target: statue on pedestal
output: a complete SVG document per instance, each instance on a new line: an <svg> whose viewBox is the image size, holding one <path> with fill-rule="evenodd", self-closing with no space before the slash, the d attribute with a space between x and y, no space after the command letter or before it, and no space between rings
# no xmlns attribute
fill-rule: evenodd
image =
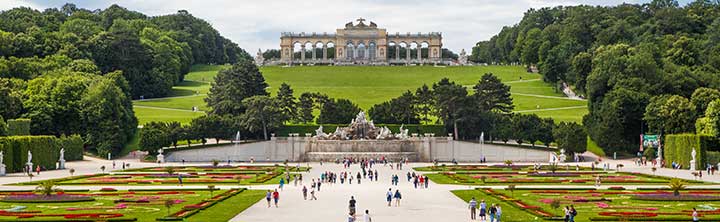
<svg viewBox="0 0 720 222"><path fill-rule="evenodd" d="M459 55L458 62L461 65L467 65L468 63L468 56L465 50L463 49L462 49Z"/></svg>
<svg viewBox="0 0 720 222"><path fill-rule="evenodd" d="M566 150L562 149L560 150L560 154L558 158L559 158L559 162L565 162L566 158L565 151Z"/></svg>
<svg viewBox="0 0 720 222"><path fill-rule="evenodd" d="M26 164L28 168L28 172L32 172L33 168L33 163L31 162L32 160L32 154L30 150L29 149L27 153L28 159Z"/></svg>
<svg viewBox="0 0 720 222"><path fill-rule="evenodd" d="M0 176L5 176L6 174L6 165L4 163L4 151L0 151Z"/></svg>
<svg viewBox="0 0 720 222"><path fill-rule="evenodd" d="M162 148L158 150L158 154L159 153L156 157L158 163L163 163L165 162L163 153L163 149Z"/></svg>
<svg viewBox="0 0 720 222"><path fill-rule="evenodd" d="M263 54L261 50L262 49L258 49L258 51L255 58L254 57L254 61L257 66L261 66L263 65L265 60L264 59Z"/></svg>
<svg viewBox="0 0 720 222"><path fill-rule="evenodd" d="M696 169L696 154L697 154L695 149L694 147L691 153L691 156L692 160L690 162L690 169L691 171L695 171Z"/></svg>
<svg viewBox="0 0 720 222"><path fill-rule="evenodd" d="M64 152L65 152L64 148L61 148L60 153L59 164L58 169L65 169L64 163L65 165Z"/></svg>

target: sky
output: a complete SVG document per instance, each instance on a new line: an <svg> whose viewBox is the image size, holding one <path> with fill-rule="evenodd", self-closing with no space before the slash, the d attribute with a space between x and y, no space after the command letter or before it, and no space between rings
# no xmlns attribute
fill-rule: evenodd
<svg viewBox="0 0 720 222"><path fill-rule="evenodd" d="M462 49L469 51L476 42L489 39L500 31L503 26L510 26L519 22L527 9L564 5L615 5L623 3L644 3L650 0L226 0L121 0L117 1L101 0L0 0L0 10L5 10L20 6L24 6L42 10L46 8L58 8L67 2L73 3L80 8L95 9L103 9L114 4L152 16L175 13L179 10L187 10L192 14L207 21L224 36L228 38L252 54L258 49L279 48L281 32L332 33L346 23L360 17L376 23L379 28L386 28L389 33L442 32L444 47L458 52ZM680 0L681 5L691 0Z"/></svg>

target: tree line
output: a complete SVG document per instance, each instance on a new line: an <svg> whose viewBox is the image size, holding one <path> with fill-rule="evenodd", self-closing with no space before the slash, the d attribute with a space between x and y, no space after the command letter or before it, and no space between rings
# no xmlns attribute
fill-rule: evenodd
<svg viewBox="0 0 720 222"><path fill-rule="evenodd" d="M654 134L696 132L696 120L704 118L706 106L720 86L720 78L716 75L720 69L720 1L697 0L682 6L675 0L655 0L645 4L623 4L615 6L562 6L551 8L529 9L518 24L504 28L489 40L478 42L473 49L471 59L475 62L494 64L520 64L537 67L544 80L551 83L567 83L578 93L589 99L589 113L582 121L591 139L607 151L622 151L633 153L637 150L640 133Z"/></svg>
<svg viewBox="0 0 720 222"><path fill-rule="evenodd" d="M204 143L204 138L233 139L238 131L245 138L268 139L269 134L288 123L347 124L362 110L350 100L331 98L324 94L311 92L305 92L296 98L290 85L283 83L273 98L267 91L268 85L255 64L249 60L242 60L230 67L219 71L205 100L210 108L208 115L194 119L190 125L184 126L177 122L164 123L158 122L146 124L141 132L140 147L154 153L159 148L176 144L183 140L200 140ZM428 123L443 124L448 132L454 132L459 138L469 140L479 139L483 131L486 139L534 144L538 141L549 146L553 141L570 152L581 152L585 150L587 134L578 123L565 123L555 124L551 118L543 119L534 114L530 115L511 113L514 107L510 93L510 86L505 85L494 74L486 73L472 89L472 94L463 86L444 78L431 86L423 85L413 92L407 91L400 96L374 106L368 112L373 121L384 124L411 124ZM317 110L320 114L315 116Z"/></svg>
<svg viewBox="0 0 720 222"><path fill-rule="evenodd" d="M205 21L196 18L183 9L174 14L151 17L114 5L102 10L93 10L78 8L72 4L66 4L60 8L50 8L40 11L25 7L16 8L0 12L0 108L0 117L10 120L21 118L30 119L30 134L35 135L81 135L89 151L104 156L108 153L118 153L129 139L134 136L137 124L132 105L132 98L162 97L169 94L173 85L180 82L193 64L222 64L250 58L248 54L235 44L223 37Z"/></svg>

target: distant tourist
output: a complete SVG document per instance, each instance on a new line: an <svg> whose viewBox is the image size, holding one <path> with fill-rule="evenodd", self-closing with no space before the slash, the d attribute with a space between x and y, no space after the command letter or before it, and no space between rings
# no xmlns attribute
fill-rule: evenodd
<svg viewBox="0 0 720 222"><path fill-rule="evenodd" d="M356 211L356 199L355 201L354 196L351 196L351 199L349 201L349 210L350 216L351 214L354 218Z"/></svg>
<svg viewBox="0 0 720 222"><path fill-rule="evenodd" d="M469 203L470 214L471 216L471 220L476 220L476 216L477 202L474 197L473 196Z"/></svg>
<svg viewBox="0 0 720 222"><path fill-rule="evenodd" d="M480 205L480 211L479 216L481 221L485 221L486 219L486 206L487 208L485 201L483 200L481 200Z"/></svg>
<svg viewBox="0 0 720 222"><path fill-rule="evenodd" d="M366 210L364 216L363 215L364 219L364 222L372 222L372 219L369 213L369 210Z"/></svg>
<svg viewBox="0 0 720 222"><path fill-rule="evenodd" d="M497 210L496 206L494 205L496 204L492 204L489 209L489 214L490 220L488 221L495 221Z"/></svg>
<svg viewBox="0 0 720 222"><path fill-rule="evenodd" d="M271 202L272 194L273 194L271 190L268 190L266 194L266 199L268 207L269 209L271 206Z"/></svg>
<svg viewBox="0 0 720 222"><path fill-rule="evenodd" d="M694 222L700 221L699 220L699 215L696 209L697 208L693 208L692 214L692 218Z"/></svg>
<svg viewBox="0 0 720 222"><path fill-rule="evenodd" d="M566 206L564 209L564 220L565 222L569 222L570 220L570 210L569 206Z"/></svg>
<svg viewBox="0 0 720 222"><path fill-rule="evenodd" d="M278 193L277 189L273 192L272 196L273 196L274 203L277 209L278 205L279 197L279 191Z"/></svg>
<svg viewBox="0 0 720 222"><path fill-rule="evenodd" d="M280 178L279 185L280 190L283 190L283 187L285 183L285 179L284 178Z"/></svg>
<svg viewBox="0 0 720 222"><path fill-rule="evenodd" d="M389 208L391 205L392 200L393 196L392 190L390 187L386 195L386 198L388 205Z"/></svg>
<svg viewBox="0 0 720 222"><path fill-rule="evenodd" d="M396 207L399 207L400 203L400 201L402 198L401 194L398 189L397 191L396 189L394 196L393 196L396 202Z"/></svg>
<svg viewBox="0 0 720 222"><path fill-rule="evenodd" d="M573 205L570 205L570 222L575 222L574 218L577 216L577 212Z"/></svg>
<svg viewBox="0 0 720 222"><path fill-rule="evenodd" d="M307 190L308 190L306 186L303 186L303 187L302 191L304 200L307 200Z"/></svg>
<svg viewBox="0 0 720 222"><path fill-rule="evenodd" d="M178 173L178 180L179 186L183 186L182 174Z"/></svg>
<svg viewBox="0 0 720 222"><path fill-rule="evenodd" d="M309 200L317 200L316 196L315 195L315 190L311 190L310 194L311 192L311 199Z"/></svg>
<svg viewBox="0 0 720 222"><path fill-rule="evenodd" d="M353 214L351 213L349 213L348 218L348 222L355 222L355 218Z"/></svg>
<svg viewBox="0 0 720 222"><path fill-rule="evenodd" d="M501 220L502 210L499 204L497 204L496 207L496 222L500 222Z"/></svg>
<svg viewBox="0 0 720 222"><path fill-rule="evenodd" d="M378 179L378 173L377 168L374 172L375 180L376 182Z"/></svg>

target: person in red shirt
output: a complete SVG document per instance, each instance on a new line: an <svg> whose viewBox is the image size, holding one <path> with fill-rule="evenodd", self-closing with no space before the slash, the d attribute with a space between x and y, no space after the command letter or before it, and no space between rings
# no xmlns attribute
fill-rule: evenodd
<svg viewBox="0 0 720 222"><path fill-rule="evenodd" d="M272 195L276 209L278 206L279 196L279 192L277 190L276 188Z"/></svg>

